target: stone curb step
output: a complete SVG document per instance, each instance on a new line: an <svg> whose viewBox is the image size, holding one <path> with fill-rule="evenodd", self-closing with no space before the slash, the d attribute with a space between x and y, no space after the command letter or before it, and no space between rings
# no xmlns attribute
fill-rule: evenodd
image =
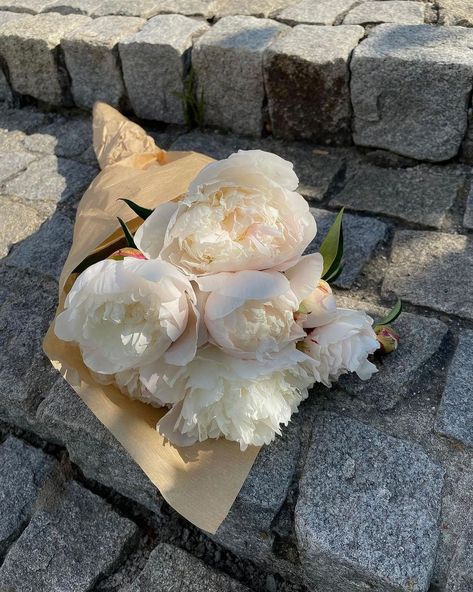
<svg viewBox="0 0 473 592"><path fill-rule="evenodd" d="M413 0L306 0L297 3L286 0L268 0L243 4L239 10L235 0L191 1L80 2L76 0L11 0L0 4L0 99L12 101L12 92L55 106L74 105L89 110L97 99L131 111L141 118L168 123L193 122L252 136L270 133L281 139L302 139L324 144L376 147L419 160L442 161L461 155L464 160L473 160L473 133L468 126L473 86L473 30L462 26L433 26L426 15L432 10L430 4ZM444 0L440 8L448 13L454 0Z"/></svg>

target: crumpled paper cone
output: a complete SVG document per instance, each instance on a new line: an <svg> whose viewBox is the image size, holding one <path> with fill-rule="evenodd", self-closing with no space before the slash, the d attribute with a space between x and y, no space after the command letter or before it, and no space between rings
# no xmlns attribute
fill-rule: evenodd
<svg viewBox="0 0 473 592"><path fill-rule="evenodd" d="M256 458L259 448L250 447L242 453L238 444L223 439L206 441L186 448L178 448L162 437L155 429L157 421L164 415L165 411L128 398L115 387L97 384L84 364L78 347L71 343L59 340L54 334L54 320L43 342L44 351L54 366L96 416L118 440L156 486L169 504L188 520L203 530L214 533L228 513ZM117 216L123 218L131 228L136 228L140 221L120 198L128 198L145 207L151 208L181 196L198 172L213 159L201 154L190 152L167 152L159 148L143 129L128 120L108 105L97 103L93 112L94 148L102 170L85 193L78 207L71 248L59 280L59 305L55 316L62 311L65 298L77 274L77 270L85 260L101 259L122 243L122 232L118 228Z"/></svg>

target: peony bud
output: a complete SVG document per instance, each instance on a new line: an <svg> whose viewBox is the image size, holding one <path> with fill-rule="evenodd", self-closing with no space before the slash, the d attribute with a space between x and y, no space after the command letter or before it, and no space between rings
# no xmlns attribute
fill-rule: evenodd
<svg viewBox="0 0 473 592"><path fill-rule="evenodd" d="M126 257L131 257L133 258L147 260L146 256L139 250L131 247L126 247L119 249L110 255L108 258L114 260L118 261L122 260Z"/></svg>
<svg viewBox="0 0 473 592"><path fill-rule="evenodd" d="M380 343L380 353L384 354L388 354L393 352L397 350L400 339L400 335L389 325L379 325L374 327L378 342Z"/></svg>

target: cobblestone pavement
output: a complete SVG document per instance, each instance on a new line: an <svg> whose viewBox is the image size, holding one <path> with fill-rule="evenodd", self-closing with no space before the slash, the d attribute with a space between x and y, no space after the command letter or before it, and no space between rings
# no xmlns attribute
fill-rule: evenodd
<svg viewBox="0 0 473 592"><path fill-rule="evenodd" d="M79 112L47 113L31 107L0 110L0 377L0 590L4 592L139 592L175 590L176 582L188 591L323 592L471 592L473 586L473 396L471 374L473 355L473 265L471 169L459 163L423 164L381 151L316 147L306 144L191 131L179 126L156 126L150 131L163 148L199 150L219 159L239 148L264 148L292 160L323 235L341 204L346 206L346 268L337 282L337 293L342 303L366 309L376 318L392 304L394 292L404 300L406 310L397 325L402 337L400 349L384 361L380 372L368 384L346 377L333 391L317 388L281 438L263 449L227 519L213 537L206 536L172 511L133 461L50 366L41 352L41 341L55 308L58 276L70 243L75 209L82 192L98 171L91 147L91 117Z"/></svg>

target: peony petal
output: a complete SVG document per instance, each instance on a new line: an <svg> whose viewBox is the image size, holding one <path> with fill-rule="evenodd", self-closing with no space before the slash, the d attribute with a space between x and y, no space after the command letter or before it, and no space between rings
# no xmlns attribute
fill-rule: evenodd
<svg viewBox="0 0 473 592"><path fill-rule="evenodd" d="M322 275L323 267L323 257L319 252L301 257L296 265L285 271L285 275L290 283L291 289L296 296L299 303L312 293L319 283Z"/></svg>
<svg viewBox="0 0 473 592"><path fill-rule="evenodd" d="M190 305L186 329L167 351L164 357L167 363L179 366L183 366L190 362L195 357L197 346L199 319L199 313L194 305Z"/></svg>
<svg viewBox="0 0 473 592"><path fill-rule="evenodd" d="M158 422L156 426L156 430L173 444L179 447L186 447L191 446L197 442L198 438L194 436L190 436L177 430L176 425L179 419L182 407L182 402L181 402L174 405Z"/></svg>
<svg viewBox="0 0 473 592"><path fill-rule="evenodd" d="M158 257L163 247L167 229L170 222L179 207L177 202L168 202L157 207L153 212L143 223L138 229L135 234L134 239L136 246L149 258L154 259Z"/></svg>

